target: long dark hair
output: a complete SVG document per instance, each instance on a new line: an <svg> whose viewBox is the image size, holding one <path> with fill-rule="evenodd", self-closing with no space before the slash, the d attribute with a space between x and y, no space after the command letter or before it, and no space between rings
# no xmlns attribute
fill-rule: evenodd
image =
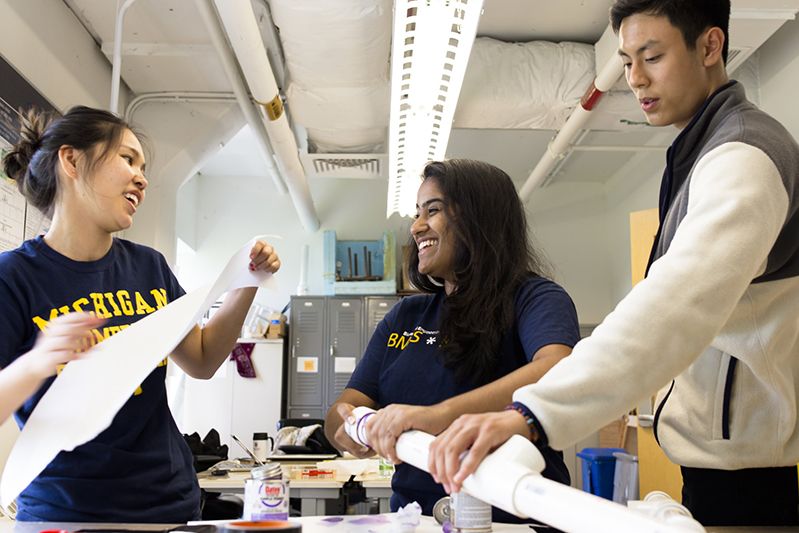
<svg viewBox="0 0 799 533"><path fill-rule="evenodd" d="M493 380L500 357L500 341L514 322L514 294L526 278L547 275L547 263L530 241L525 211L511 178L499 168L489 164L468 159L451 159L426 164L422 174L422 180L434 180L444 197L445 205L443 212L455 237L453 265L456 289L444 297L444 306L439 325L444 342L440 350L446 368L454 371L457 383L469 381L477 386ZM443 280L434 280L419 272L418 247L411 236L404 263L409 280L419 290L429 293L444 293Z"/></svg>
<svg viewBox="0 0 799 533"><path fill-rule="evenodd" d="M81 106L70 108L63 116L31 108L27 113L21 113L21 127L19 131L21 138L2 160L3 169L6 175L15 181L20 191L31 204L51 218L60 190L58 175L59 151L62 146L70 146L85 153L84 174L90 175L98 163L107 157L118 148L126 130L131 130L141 143L144 150L149 152L149 141L144 133L118 116L107 111Z"/></svg>

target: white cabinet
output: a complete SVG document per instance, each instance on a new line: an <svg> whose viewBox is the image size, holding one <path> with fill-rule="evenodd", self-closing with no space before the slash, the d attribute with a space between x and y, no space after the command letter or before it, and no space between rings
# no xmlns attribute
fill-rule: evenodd
<svg viewBox="0 0 799 533"><path fill-rule="evenodd" d="M179 408L174 409L180 430L188 435L196 431L202 439L212 427L220 433L221 442L228 445L231 458L247 456L245 451L229 437L233 433L252 449L253 432L266 432L273 437L277 430L277 424L281 416L283 372L283 339L241 339L240 343L254 343L251 359L256 374L256 378L245 378L238 374L236 362L230 360L223 364L211 380L196 380L185 376L182 422L178 416Z"/></svg>

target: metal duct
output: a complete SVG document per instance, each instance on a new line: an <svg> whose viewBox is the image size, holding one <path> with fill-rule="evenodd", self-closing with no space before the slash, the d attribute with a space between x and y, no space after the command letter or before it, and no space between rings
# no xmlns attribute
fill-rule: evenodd
<svg viewBox="0 0 799 533"><path fill-rule="evenodd" d="M253 98L258 105L261 116L272 144L278 164L296 209L302 225L306 231L315 232L320 225L300 159L296 142L285 114L277 85L260 34L251 5L249 0L214 0L225 32L233 49Z"/></svg>

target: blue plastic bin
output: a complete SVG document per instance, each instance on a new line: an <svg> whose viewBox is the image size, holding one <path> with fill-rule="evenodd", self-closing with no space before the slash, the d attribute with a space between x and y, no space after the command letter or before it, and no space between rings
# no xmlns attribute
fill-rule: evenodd
<svg viewBox="0 0 799 533"><path fill-rule="evenodd" d="M576 455L582 459L582 482L583 490L609 500L613 499L614 482L616 459L613 455L614 452L623 453L628 453L626 450L614 448L585 448Z"/></svg>

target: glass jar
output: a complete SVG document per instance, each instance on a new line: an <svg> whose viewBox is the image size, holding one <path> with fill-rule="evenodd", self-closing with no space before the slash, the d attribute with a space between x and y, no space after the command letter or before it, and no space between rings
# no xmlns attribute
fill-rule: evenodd
<svg viewBox="0 0 799 533"><path fill-rule="evenodd" d="M281 465L277 463L268 463L251 470L251 479L245 480L245 497L243 519L252 521L271 520L287 520L289 512L289 480L283 478Z"/></svg>

